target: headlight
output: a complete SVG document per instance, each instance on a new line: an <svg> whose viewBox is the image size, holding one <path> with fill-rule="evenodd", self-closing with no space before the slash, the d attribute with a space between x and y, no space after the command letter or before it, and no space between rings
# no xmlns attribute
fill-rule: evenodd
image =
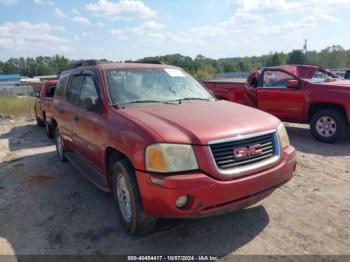
<svg viewBox="0 0 350 262"><path fill-rule="evenodd" d="M188 145L168 144L155 144L147 147L145 154L145 165L147 171L165 173L178 172L185 171L189 171L198 169L198 165L196 159L192 146Z"/></svg>
<svg viewBox="0 0 350 262"><path fill-rule="evenodd" d="M283 149L284 149L290 145L290 142L289 137L287 133L286 129L283 123L281 123L278 128L278 132L280 140L282 150Z"/></svg>

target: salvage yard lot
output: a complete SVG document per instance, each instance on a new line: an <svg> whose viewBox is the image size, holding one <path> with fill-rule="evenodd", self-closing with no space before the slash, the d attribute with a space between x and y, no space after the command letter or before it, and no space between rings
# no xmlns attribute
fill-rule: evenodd
<svg viewBox="0 0 350 262"><path fill-rule="evenodd" d="M212 255L223 257L232 254L299 255L306 254L331 255L350 253L350 139L331 145L319 143L312 138L306 126L288 124L288 130L292 143L297 149L298 165L294 179L263 201L252 207L222 216L196 220L161 220L158 230L152 235L145 237L130 236L123 229L119 222L111 196L98 190L81 175L68 163L57 162L54 142L46 138L45 131L35 126L33 121L18 119L13 122L0 122L0 254L103 254L154 255L158 254L185 255Z"/></svg>

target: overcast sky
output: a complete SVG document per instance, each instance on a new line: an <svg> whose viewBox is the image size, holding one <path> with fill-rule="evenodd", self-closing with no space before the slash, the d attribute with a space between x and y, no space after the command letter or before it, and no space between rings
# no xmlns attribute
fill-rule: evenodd
<svg viewBox="0 0 350 262"><path fill-rule="evenodd" d="M289 51L302 48L305 37L309 39L309 50L320 50L331 45L340 45L350 50L350 0L196 0L64 0L0 0L0 61L12 57L62 54L72 59L85 58L104 58L115 60L135 59L149 56L179 53L193 57L199 54L213 58L260 55L275 51Z"/></svg>

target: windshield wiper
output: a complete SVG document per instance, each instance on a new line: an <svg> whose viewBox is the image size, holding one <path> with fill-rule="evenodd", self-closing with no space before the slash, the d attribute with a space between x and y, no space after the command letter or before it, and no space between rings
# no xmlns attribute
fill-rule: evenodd
<svg viewBox="0 0 350 262"><path fill-rule="evenodd" d="M149 100L139 100L137 101L133 101L123 104L122 104L118 106L123 106L131 104L135 104L150 103L154 103L169 104L174 104L174 103L166 101Z"/></svg>
<svg viewBox="0 0 350 262"><path fill-rule="evenodd" d="M184 98L176 100L177 101L179 102L184 101L196 100L205 101L211 101L211 99L207 98L194 98L188 97L190 98Z"/></svg>

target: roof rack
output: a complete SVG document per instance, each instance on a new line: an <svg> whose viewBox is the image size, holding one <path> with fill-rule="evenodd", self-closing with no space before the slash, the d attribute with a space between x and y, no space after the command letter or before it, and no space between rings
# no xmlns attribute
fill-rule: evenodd
<svg viewBox="0 0 350 262"><path fill-rule="evenodd" d="M157 60L144 60L142 61L138 61L138 63L147 64L154 64L163 65L165 64L161 61Z"/></svg>
<svg viewBox="0 0 350 262"><path fill-rule="evenodd" d="M83 66L95 66L99 64L108 63L108 60L104 59L100 60L91 59L89 60L80 60L72 63L67 66L64 70L68 70L77 68Z"/></svg>

